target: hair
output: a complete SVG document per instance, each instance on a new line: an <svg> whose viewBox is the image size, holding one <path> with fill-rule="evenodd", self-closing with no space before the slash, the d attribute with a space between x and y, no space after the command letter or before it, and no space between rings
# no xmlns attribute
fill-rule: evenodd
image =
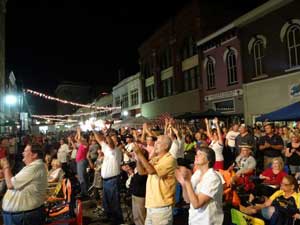
<svg viewBox="0 0 300 225"><path fill-rule="evenodd" d="M37 154L38 159L44 159L44 154L42 150L42 147L40 145L34 144L28 144L31 148L31 152L35 154Z"/></svg>
<svg viewBox="0 0 300 225"><path fill-rule="evenodd" d="M297 192L298 190L298 185L297 181L295 177L291 175L287 175L283 177L283 178L287 179L290 184L293 185L294 185L294 191Z"/></svg>
<svg viewBox="0 0 300 225"><path fill-rule="evenodd" d="M60 161L56 158L54 158L53 160L52 158L51 165L56 165L56 167L60 167L61 165Z"/></svg>
<svg viewBox="0 0 300 225"><path fill-rule="evenodd" d="M216 158L214 150L208 147L200 147L199 150L205 153L208 161L208 166L209 168L213 168L214 164L215 164Z"/></svg>
<svg viewBox="0 0 300 225"><path fill-rule="evenodd" d="M279 163L280 171L283 170L284 166L284 163L281 157L276 157L272 159L272 164L276 161L280 162Z"/></svg>
<svg viewBox="0 0 300 225"><path fill-rule="evenodd" d="M161 141L164 146L165 144L165 150L169 151L170 148L172 144L172 140L168 137L170 136L165 135L161 135L159 136L161 139Z"/></svg>

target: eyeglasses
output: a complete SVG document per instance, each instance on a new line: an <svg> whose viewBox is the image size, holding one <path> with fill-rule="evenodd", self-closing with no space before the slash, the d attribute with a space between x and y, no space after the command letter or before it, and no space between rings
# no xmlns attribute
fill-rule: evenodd
<svg viewBox="0 0 300 225"><path fill-rule="evenodd" d="M288 186L292 184L287 183L283 183L282 181L281 185L284 186Z"/></svg>

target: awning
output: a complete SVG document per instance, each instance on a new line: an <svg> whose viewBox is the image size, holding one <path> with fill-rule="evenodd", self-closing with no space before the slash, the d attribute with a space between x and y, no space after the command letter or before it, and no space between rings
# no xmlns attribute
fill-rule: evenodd
<svg viewBox="0 0 300 225"><path fill-rule="evenodd" d="M297 103L292 104L269 113L261 115L261 116L256 118L256 121L295 121L300 120L300 102L295 102Z"/></svg>
<svg viewBox="0 0 300 225"><path fill-rule="evenodd" d="M187 112L187 113L180 115L174 118L179 119L184 119L188 120L202 118L209 118L220 117L225 116L220 112L216 111L212 109L208 109L207 111L196 113Z"/></svg>

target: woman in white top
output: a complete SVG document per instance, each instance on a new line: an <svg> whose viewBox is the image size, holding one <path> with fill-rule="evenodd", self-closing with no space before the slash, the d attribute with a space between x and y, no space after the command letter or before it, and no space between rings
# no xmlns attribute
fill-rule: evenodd
<svg viewBox="0 0 300 225"><path fill-rule="evenodd" d="M213 149L215 153L216 157L216 161L214 165L214 169L218 170L219 169L224 169L224 165L223 148L224 147L222 134L220 128L218 118L215 118L213 121L214 124L216 128L215 128L211 130L210 126L209 125L208 120L206 117L205 119L207 134L208 137L211 141L209 147Z"/></svg>
<svg viewBox="0 0 300 225"><path fill-rule="evenodd" d="M177 169L175 174L178 181L182 185L183 191L183 197L186 202L190 203L189 216L189 225L222 225L224 216L222 208L223 185L220 177L213 168L212 168L215 162L215 154L213 150L206 147L202 147L196 151L195 162L198 168L192 176L192 171L182 166Z"/></svg>

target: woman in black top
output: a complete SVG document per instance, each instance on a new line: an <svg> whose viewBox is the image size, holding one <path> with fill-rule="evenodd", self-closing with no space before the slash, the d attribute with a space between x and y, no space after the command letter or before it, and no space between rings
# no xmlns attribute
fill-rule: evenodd
<svg viewBox="0 0 300 225"><path fill-rule="evenodd" d="M287 158L287 163L289 166L291 173L291 174L295 175L298 172L300 172L300 141L299 134L295 134L294 132L291 137L291 143L289 143L288 142L287 147L285 150L285 155Z"/></svg>

